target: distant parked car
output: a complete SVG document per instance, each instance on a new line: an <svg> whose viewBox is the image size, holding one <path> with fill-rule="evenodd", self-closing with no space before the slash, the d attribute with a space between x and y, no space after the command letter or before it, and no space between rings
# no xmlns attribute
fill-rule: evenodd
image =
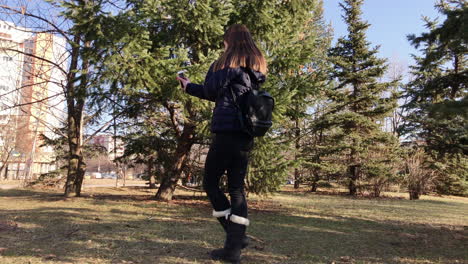
<svg viewBox="0 0 468 264"><path fill-rule="evenodd" d="M91 174L92 178L99 179L103 178L102 177L102 174L98 172L94 172Z"/></svg>
<svg viewBox="0 0 468 264"><path fill-rule="evenodd" d="M102 176L102 178L107 179L115 179L117 178L117 174L113 173L103 173Z"/></svg>

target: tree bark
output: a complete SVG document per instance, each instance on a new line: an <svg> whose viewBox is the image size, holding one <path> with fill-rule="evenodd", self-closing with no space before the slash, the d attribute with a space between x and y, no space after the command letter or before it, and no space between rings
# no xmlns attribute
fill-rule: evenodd
<svg viewBox="0 0 468 264"><path fill-rule="evenodd" d="M153 165L154 161L155 160L151 159L148 161L147 168L147 173L149 177L148 182L149 180L149 188L152 189L156 189L156 179L155 177L153 168L154 164Z"/></svg>
<svg viewBox="0 0 468 264"><path fill-rule="evenodd" d="M74 37L74 43L77 45L72 48L70 68L67 78L66 94L67 104L67 131L69 150L68 165L68 169L64 195L69 197L73 191L77 197L81 196L80 195L86 167L83 156L82 149L82 121L85 102L84 98L88 80L87 72L89 67L89 61L85 59L82 59L82 71L79 84L75 86L76 78L76 70L78 67L78 62L80 59L80 49L79 44L81 41L81 36L77 33ZM86 42L84 46L89 47L90 42Z"/></svg>
<svg viewBox="0 0 468 264"><path fill-rule="evenodd" d="M74 192L77 196L81 196L81 189L85 171L86 167L83 157L82 151L81 138L81 114L75 115L69 113L68 120L68 132L69 154L68 168L67 179L65 187L65 191L64 195L68 197ZM79 118L80 121L75 120Z"/></svg>
<svg viewBox="0 0 468 264"><path fill-rule="evenodd" d="M298 156L298 152L300 151L300 135L299 118L296 117L295 122L295 147L296 151L295 158L297 162ZM300 187L300 173L298 168L295 168L294 175L294 180L295 178L294 184L294 188L297 189Z"/></svg>
<svg viewBox="0 0 468 264"><path fill-rule="evenodd" d="M373 196L376 197L380 197L381 192L382 188L381 184L382 185L384 184L379 183L375 183L377 184L374 184Z"/></svg>
<svg viewBox="0 0 468 264"><path fill-rule="evenodd" d="M192 146L194 141L195 129L196 127L190 124L185 124L182 134L178 139L177 147L174 156L174 160L173 164L167 172L164 178L162 179L161 184L157 192L155 197L157 200L168 201L172 200L172 199L177 183L181 176L184 163L189 156L190 152Z"/></svg>
<svg viewBox="0 0 468 264"><path fill-rule="evenodd" d="M316 192L318 188L318 182L320 178L319 179L319 175L317 171L315 169L313 173L314 177L312 185L311 192Z"/></svg>
<svg viewBox="0 0 468 264"><path fill-rule="evenodd" d="M3 172L5 168L7 172L8 168L8 164L10 157L10 155L13 149L12 149L8 151L7 152L6 156L3 160L2 158L2 165L0 167L0 179L3 179L2 172ZM7 173L5 173L4 178L6 179L7 177Z"/></svg>
<svg viewBox="0 0 468 264"><path fill-rule="evenodd" d="M8 166L7 164L4 168L4 174L3 179L8 180Z"/></svg>
<svg viewBox="0 0 468 264"><path fill-rule="evenodd" d="M460 85L458 81L454 83L453 82L450 94L450 98L451 100L455 100L457 92L459 91L459 87ZM457 76L459 73L460 63L460 59L458 54L454 54L454 72Z"/></svg>
<svg viewBox="0 0 468 264"><path fill-rule="evenodd" d="M350 166L349 167L350 178L349 185L349 194L352 195L356 195L357 193L357 181L359 173L359 169L360 169L358 165L352 165Z"/></svg>
<svg viewBox="0 0 468 264"><path fill-rule="evenodd" d="M420 193L416 190L409 190L410 200L418 200L420 196Z"/></svg>

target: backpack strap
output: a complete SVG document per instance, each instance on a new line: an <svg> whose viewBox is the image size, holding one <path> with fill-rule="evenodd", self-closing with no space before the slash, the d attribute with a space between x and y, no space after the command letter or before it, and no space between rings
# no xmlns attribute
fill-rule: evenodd
<svg viewBox="0 0 468 264"><path fill-rule="evenodd" d="M241 127L243 130L245 132L250 135L252 134L246 129L242 110L238 103L238 99L233 90L231 85L228 85L232 96L233 102L237 109L238 117ZM244 73L249 73L245 71L243 67L241 67L241 68ZM250 88L251 89L253 89L251 83ZM249 79L251 80L250 76L249 74Z"/></svg>
<svg viewBox="0 0 468 264"><path fill-rule="evenodd" d="M255 79L252 72L249 68L241 67L240 68L243 72L248 74L249 78L250 85L247 86L247 88L249 88L252 90L258 90L259 86L257 82L252 82L253 79ZM237 97L233 91L232 86L230 85L228 85L230 91L235 105L239 110L241 109L237 101ZM255 89L254 87L255 85Z"/></svg>
<svg viewBox="0 0 468 264"><path fill-rule="evenodd" d="M230 91L233 99L233 101L235 105L239 110L241 109L237 101L237 97L234 92L231 85L228 85ZM249 73L248 69L244 67L240 67L241 70L245 73L249 74ZM248 75L249 76L250 86L248 88L254 89L252 87L251 77L252 76Z"/></svg>
<svg viewBox="0 0 468 264"><path fill-rule="evenodd" d="M245 129L245 125L243 115L242 110L237 102L237 98L235 94L232 89L232 86L229 86L229 89L231 93L234 104L236 106L237 110L238 117L240 124L241 128L250 135L250 133Z"/></svg>

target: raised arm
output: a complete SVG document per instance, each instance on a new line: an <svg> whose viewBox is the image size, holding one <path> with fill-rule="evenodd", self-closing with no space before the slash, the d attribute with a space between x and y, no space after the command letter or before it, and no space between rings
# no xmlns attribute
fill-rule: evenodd
<svg viewBox="0 0 468 264"><path fill-rule="evenodd" d="M205 81L203 85L191 83L187 83L186 92L191 95L198 97L205 100L216 101L219 89L220 89L229 83L230 79L230 75L232 75L232 70L227 68L213 72L213 64L212 64L205 78Z"/></svg>

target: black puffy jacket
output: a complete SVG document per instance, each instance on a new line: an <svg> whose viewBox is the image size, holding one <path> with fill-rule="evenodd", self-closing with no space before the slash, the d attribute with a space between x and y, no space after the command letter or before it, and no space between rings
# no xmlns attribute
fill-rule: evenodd
<svg viewBox="0 0 468 264"><path fill-rule="evenodd" d="M226 68L213 72L213 66L212 64L206 76L204 84L202 85L191 83L187 84L186 92L191 95L207 100L215 102L215 107L213 111L211 126L211 132L215 133L222 132L232 132L241 131L240 123L238 119L237 109L233 101L232 94L228 87L232 87L232 89L238 99L238 103L242 102L243 94L250 89L251 85L251 78L254 78L256 83L260 84L265 82L265 75L259 72L246 68Z"/></svg>

